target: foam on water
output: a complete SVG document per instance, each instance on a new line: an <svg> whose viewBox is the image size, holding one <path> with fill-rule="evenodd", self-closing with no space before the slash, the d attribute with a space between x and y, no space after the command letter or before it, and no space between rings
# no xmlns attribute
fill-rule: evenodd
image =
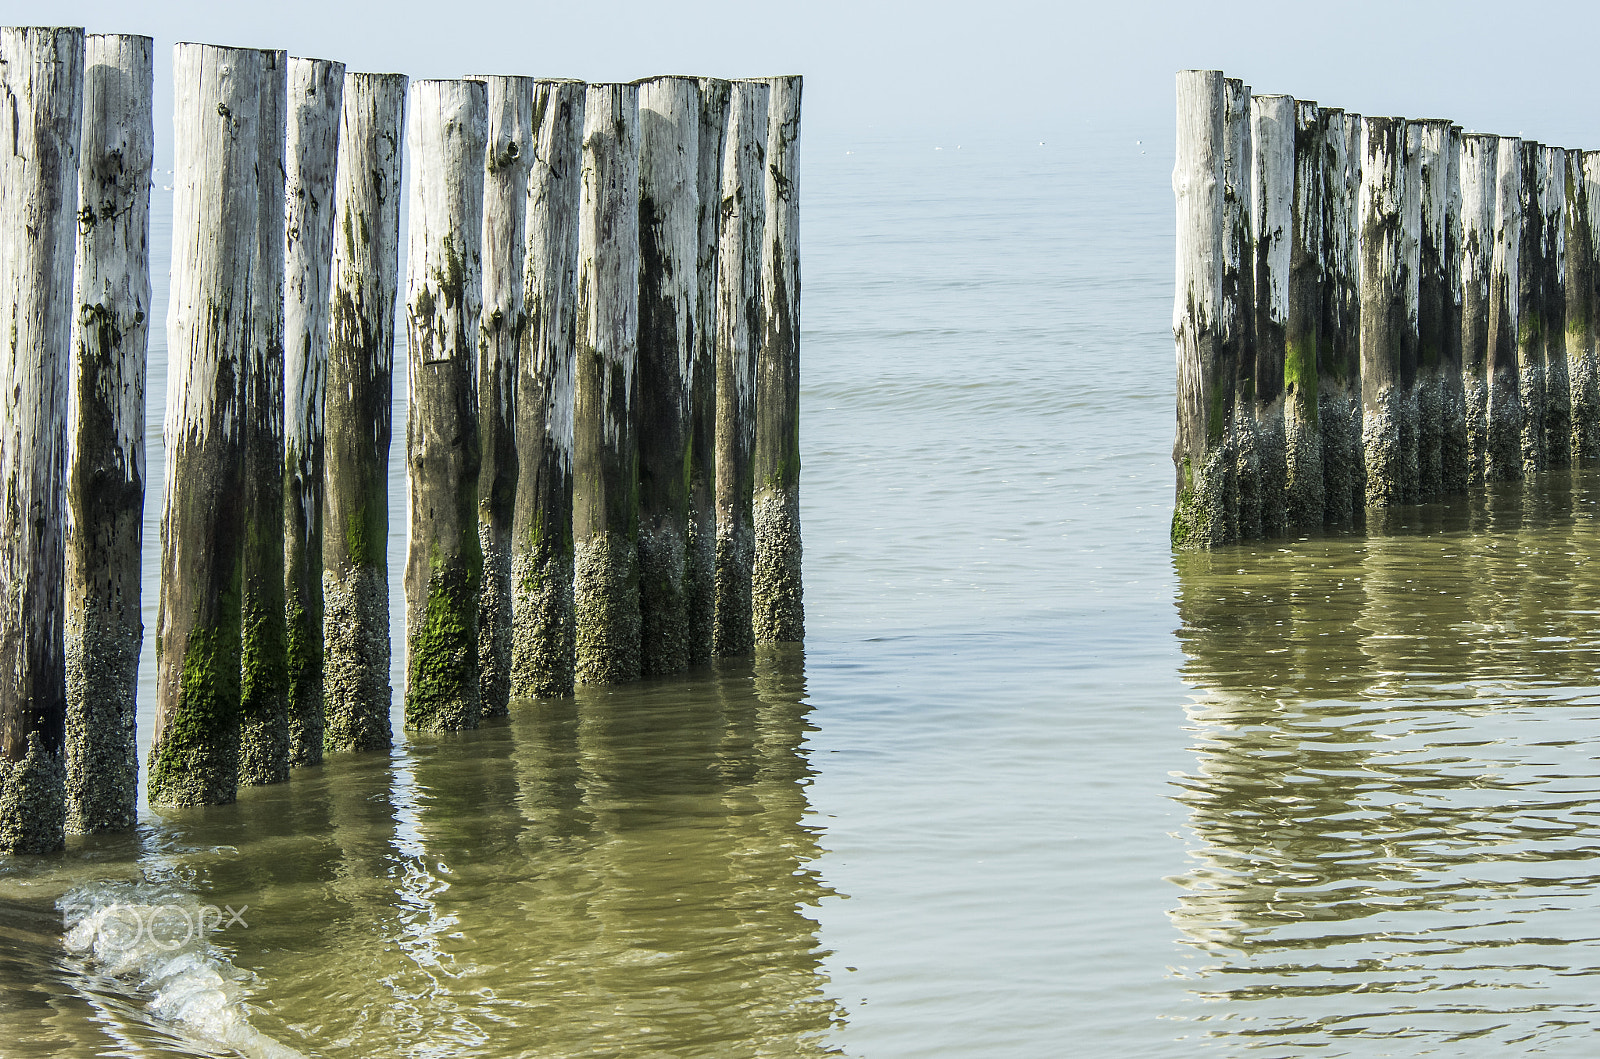
<svg viewBox="0 0 1600 1059"><path fill-rule="evenodd" d="M169 1032L203 1046L216 1046L253 1059L303 1059L302 1053L260 1032L251 1023L248 999L258 984L254 973L234 966L211 938L217 931L241 924L244 910L220 909L181 889L142 883L95 883L70 890L57 901L66 928L63 940L70 961L93 979L93 992L121 991L137 1002Z"/></svg>

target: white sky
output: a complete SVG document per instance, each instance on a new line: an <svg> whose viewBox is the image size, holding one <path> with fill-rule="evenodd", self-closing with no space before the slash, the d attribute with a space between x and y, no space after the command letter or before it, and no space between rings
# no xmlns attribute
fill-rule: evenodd
<svg viewBox="0 0 1600 1059"><path fill-rule="evenodd" d="M1184 67L1221 67L1263 92L1283 92L1364 113L1449 117L1471 129L1518 134L1566 146L1600 147L1600 4L1535 1L1513 17L1513 0L1417 3L1400 0L1352 0L1318 5L1110 0L1091 3L805 0L795 3L713 0L563 0L470 0L359 2L340 0L34 0L0 0L0 24L81 24L93 32L141 32L157 39L157 139L170 138L170 45L178 40L287 49L293 54L339 59L352 69L398 71L420 78L499 72L623 81L658 73L740 75L805 73L807 136L876 129L973 136L983 131L1060 134L1085 122L1118 122L1170 141L1173 73Z"/></svg>

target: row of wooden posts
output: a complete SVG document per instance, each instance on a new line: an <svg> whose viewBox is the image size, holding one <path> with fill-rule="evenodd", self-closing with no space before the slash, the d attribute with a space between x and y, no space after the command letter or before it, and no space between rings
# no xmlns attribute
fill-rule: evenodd
<svg viewBox="0 0 1600 1059"><path fill-rule="evenodd" d="M1440 499L1486 482L1515 479L1600 456L1600 391L1594 323L1600 303L1595 256L1600 237L1600 152L1552 147L1516 137L1467 132L1445 119L1366 117L1283 95L1260 95L1219 71L1182 71L1177 78L1177 280L1174 319L1178 379L1174 545L1191 548L1361 521L1367 512Z"/></svg>
<svg viewBox="0 0 1600 1059"><path fill-rule="evenodd" d="M330 752L391 745L387 484L403 155L410 173L406 288L408 533L405 719L412 730L472 728L519 696L563 696L578 682L611 683L670 673L803 635L798 498L798 142L801 78L656 78L622 85L502 76L418 81L265 50L177 44L174 54L174 202L155 731L148 763L148 800L166 806L232 802L240 785L278 782ZM0 402L0 468L8 497L0 522L0 851L59 849L65 832L129 828L137 816L136 677L144 630L140 612L153 87L151 39L56 28L0 28L0 87L12 103L14 150L0 153L0 305L13 333Z"/></svg>

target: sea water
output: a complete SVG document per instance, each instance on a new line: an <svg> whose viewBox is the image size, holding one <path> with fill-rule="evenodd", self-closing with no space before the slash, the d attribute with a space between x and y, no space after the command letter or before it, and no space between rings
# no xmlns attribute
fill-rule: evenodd
<svg viewBox="0 0 1600 1059"><path fill-rule="evenodd" d="M1480 1055L1495 1044L1552 1056L1594 1053L1600 836L1592 795L1600 777L1600 576L1593 568L1600 480L1585 470L1405 513L1377 532L1318 535L1174 557L1168 545L1173 407L1171 161L1166 124L947 137L809 129L803 147L803 498L807 644L673 678L514 706L511 718L462 735L401 736L404 392L397 392L390 495L397 746L392 754L340 755L227 807L144 814L135 834L73 838L65 855L0 860L0 1055L331 1056L1337 1056ZM170 195L157 191L140 738L146 752L152 721Z"/></svg>

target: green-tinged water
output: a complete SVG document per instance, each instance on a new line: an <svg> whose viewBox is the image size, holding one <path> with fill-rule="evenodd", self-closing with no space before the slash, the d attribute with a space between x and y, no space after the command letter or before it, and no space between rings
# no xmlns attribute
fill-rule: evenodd
<svg viewBox="0 0 1600 1059"><path fill-rule="evenodd" d="M1515 1054L1588 1057L1600 1049L1600 655L1600 469L1552 476L1482 497L1405 512L1364 532L1172 555L1172 157L1139 145L1170 141L1166 121L977 140L856 137L808 127L803 152L804 303L801 484L808 638L803 651L551 702L514 704L510 718L457 738L401 734L405 493L398 437L389 482L395 753L340 756L218 809L144 814L136 834L73 840L60 856L0 859L0 1056L734 1057L845 1055L864 1059L1257 1056L1267 1059ZM153 334L142 741L152 725L164 342ZM170 243L169 198L158 198L154 248Z"/></svg>

